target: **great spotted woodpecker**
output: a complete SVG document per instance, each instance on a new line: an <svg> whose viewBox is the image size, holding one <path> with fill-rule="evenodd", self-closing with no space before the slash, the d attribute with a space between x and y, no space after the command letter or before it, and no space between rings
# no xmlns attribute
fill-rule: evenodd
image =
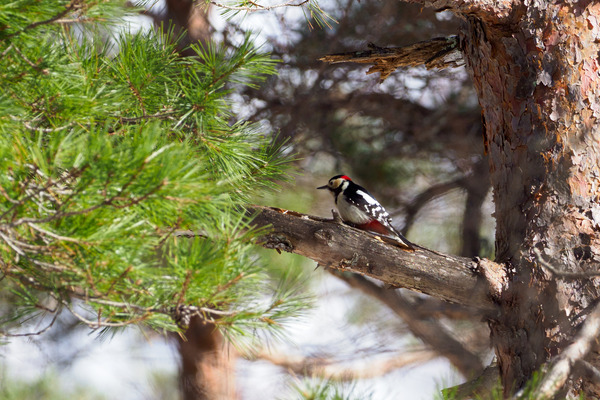
<svg viewBox="0 0 600 400"><path fill-rule="evenodd" d="M329 180L328 184L317 188L318 189L327 189L334 197L336 206L343 221L357 228L382 234L395 239L404 247L414 251L414 245L410 242L392 226L392 222L388 213L384 208L366 189L355 183L347 175L338 175L333 177Z"/></svg>

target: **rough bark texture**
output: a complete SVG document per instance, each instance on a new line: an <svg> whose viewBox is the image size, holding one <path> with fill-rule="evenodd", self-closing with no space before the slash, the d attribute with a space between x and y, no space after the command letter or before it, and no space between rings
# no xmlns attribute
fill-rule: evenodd
<svg viewBox="0 0 600 400"><path fill-rule="evenodd" d="M596 268L593 264L600 253L600 239L597 234L598 227L599 137L597 117L600 110L600 87L598 53L600 49L600 5L592 2L533 1L513 6L509 13L478 12L465 17L465 26L461 39L467 64L473 76L486 127L485 138L489 156L497 223L496 244L497 262L506 264L510 275L509 285L496 299L502 310L501 317L491 322L492 336L506 393L522 386L540 366L572 340L582 311L598 296L598 280L586 279L565 281L551 277L541 269L533 250L538 248L549 263L561 270L580 271ZM589 390L588 395L599 395Z"/></svg>

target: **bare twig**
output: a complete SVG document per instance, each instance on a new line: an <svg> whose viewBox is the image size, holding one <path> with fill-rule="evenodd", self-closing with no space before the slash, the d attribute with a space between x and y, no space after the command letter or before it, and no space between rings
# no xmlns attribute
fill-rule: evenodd
<svg viewBox="0 0 600 400"><path fill-rule="evenodd" d="M307 3L308 3L312 0L301 0L297 3L296 0L288 0L290 1L269 6L264 6L253 1L247 2L254 7L244 6L232 6L217 2L218 1L210 1L210 4L224 9L236 11L244 11L249 13L259 11L267 11L272 10L277 8L288 7L301 7Z"/></svg>
<svg viewBox="0 0 600 400"><path fill-rule="evenodd" d="M6 36L5 39L7 39L22 33L26 31L42 25L53 23L62 18L70 12L77 8L82 0L72 0L65 8L65 9L52 17L48 19L42 21L38 21L30 24L23 28L19 31L13 33Z"/></svg>
<svg viewBox="0 0 600 400"><path fill-rule="evenodd" d="M80 240L68 237L62 236L46 230L31 222L26 225L28 225L37 231L43 234L51 237L58 240L76 243L78 243L89 244Z"/></svg>
<svg viewBox="0 0 600 400"><path fill-rule="evenodd" d="M301 375L312 376L316 375L325 379L329 379L339 381L345 381L359 379L365 379L382 376L394 370L405 366L428 361L437 357L437 354L433 351L422 349L420 350L406 351L381 360L361 364L361 366L352 368L351 367L342 365L338 362L327 357L313 357L295 356L287 354L275 354L264 352L249 358L252 360L265 360L270 362L275 365L285 368Z"/></svg>
<svg viewBox="0 0 600 400"><path fill-rule="evenodd" d="M154 119L152 118L161 119L174 119L173 116L176 113L173 111L166 112L160 112L153 114L147 114L137 117L129 117L115 116L115 118L118 118L121 123L129 123L133 122L133 123L141 121L139 120Z"/></svg>
<svg viewBox="0 0 600 400"><path fill-rule="evenodd" d="M31 131L36 131L44 133L51 133L56 132L67 129L75 125L75 122L72 122L63 126L55 128L46 128L36 127L32 126L29 122L25 121L21 121L25 127L27 129Z"/></svg>
<svg viewBox="0 0 600 400"><path fill-rule="evenodd" d="M405 235L413 224L419 211L432 200L447 193L452 190L464 187L467 177L460 177L460 178L447 182L434 185L428 188L415 197L410 203L404 207L404 213L406 216L405 224L401 231Z"/></svg>
<svg viewBox="0 0 600 400"><path fill-rule="evenodd" d="M31 332L16 334L12 334L8 333L0 332L0 337L25 337L41 335L47 331L53 326L57 319L59 314L60 309L56 309L54 313L53 317L51 321L47 326L40 330L36 332Z"/></svg>
<svg viewBox="0 0 600 400"><path fill-rule="evenodd" d="M2 57L6 56L10 50L12 50L14 46L14 44L10 44L0 55Z"/></svg>
<svg viewBox="0 0 600 400"><path fill-rule="evenodd" d="M144 317L140 317L121 322L108 322L105 320L100 320L100 314L97 321L91 321L75 311L66 300L61 300L63 305L67 308L72 315L92 329L97 329L103 327L121 327L130 325L138 322L145 318Z"/></svg>

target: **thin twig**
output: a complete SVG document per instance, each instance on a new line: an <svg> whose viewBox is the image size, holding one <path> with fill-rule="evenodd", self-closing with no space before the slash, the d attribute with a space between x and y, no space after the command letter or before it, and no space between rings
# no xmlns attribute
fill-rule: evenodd
<svg viewBox="0 0 600 400"><path fill-rule="evenodd" d="M232 6L221 3L214 1L210 1L210 4L214 5L218 7L230 10L237 11L245 11L250 13L258 11L267 11L278 8L285 7L301 7L305 4L310 2L310 0L303 0L298 3L294 3L294 0L291 0L286 2L269 6L265 6L258 4L254 2L248 2L256 7L256 8L245 6Z"/></svg>
<svg viewBox="0 0 600 400"><path fill-rule="evenodd" d="M14 44L12 44L8 46L0 55L2 57L6 56L10 50L14 47Z"/></svg>
<svg viewBox="0 0 600 400"><path fill-rule="evenodd" d="M50 133L57 132L71 127L76 124L73 122L57 128L46 128L36 127L32 126L29 122L25 121L21 121L25 127L26 128L31 131L37 131L43 133Z"/></svg>
<svg viewBox="0 0 600 400"><path fill-rule="evenodd" d="M22 33L30 29L32 29L38 26L52 23L62 18L78 6L81 0L72 0L70 4L66 6L66 8L62 11L50 18L46 20L40 21L35 22L28 25L19 31L13 33L6 36L5 39L7 39Z"/></svg>
<svg viewBox="0 0 600 400"><path fill-rule="evenodd" d="M31 222L26 225L28 225L37 231L43 234L54 238L58 240L82 244L88 244L90 243L82 242L81 240L63 236L54 233L46 230Z"/></svg>
<svg viewBox="0 0 600 400"><path fill-rule="evenodd" d="M69 304L66 300L61 300L62 302L69 311L74 316L79 320L87 325L91 328L96 329L102 327L120 327L127 326L140 321L144 318L141 317L126 321L116 323L103 321L92 321L86 318L75 311Z"/></svg>
<svg viewBox="0 0 600 400"><path fill-rule="evenodd" d="M30 60L29 59L28 57L23 54L17 46L14 46L13 49L20 55L23 60L33 68L38 71L41 72L46 75L48 74L48 70L43 70L38 66L40 65L36 64Z"/></svg>
<svg viewBox="0 0 600 400"><path fill-rule="evenodd" d="M26 333L14 334L0 332L0 337L25 337L41 335L47 331L53 326L57 319L59 314L59 310L57 309L54 313L54 315L50 323L44 328L36 332L30 332Z"/></svg>

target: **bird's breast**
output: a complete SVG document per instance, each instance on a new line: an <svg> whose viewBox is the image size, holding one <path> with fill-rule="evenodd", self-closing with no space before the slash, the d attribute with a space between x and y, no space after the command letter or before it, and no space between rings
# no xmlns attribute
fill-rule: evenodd
<svg viewBox="0 0 600 400"><path fill-rule="evenodd" d="M337 202L337 207L341 217L345 222L350 222L354 224L365 224L371 221L372 219L371 217L359 208L351 205L344 199Z"/></svg>

